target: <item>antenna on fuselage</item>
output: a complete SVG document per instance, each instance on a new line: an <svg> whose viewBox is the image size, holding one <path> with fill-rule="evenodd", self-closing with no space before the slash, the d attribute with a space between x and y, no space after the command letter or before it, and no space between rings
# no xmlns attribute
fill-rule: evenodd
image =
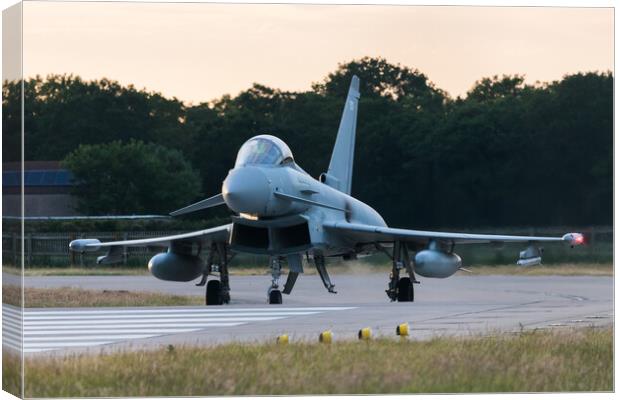
<svg viewBox="0 0 620 400"><path fill-rule="evenodd" d="M347 194L351 193L352 176L353 166L358 105L360 96L359 87L359 79L355 74L351 81L346 101L342 115L335 143L327 173L324 174L320 177L322 182L338 190Z"/></svg>

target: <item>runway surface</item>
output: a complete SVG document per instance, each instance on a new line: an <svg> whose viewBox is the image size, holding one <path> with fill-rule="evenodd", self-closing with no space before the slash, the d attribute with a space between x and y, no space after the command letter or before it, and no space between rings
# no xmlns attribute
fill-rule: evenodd
<svg viewBox="0 0 620 400"><path fill-rule="evenodd" d="M88 347L120 342L127 340L143 339L165 335L195 332L215 328L230 328L254 322L263 322L281 320L289 317L317 315L324 312L348 310L348 307L331 307L261 308L207 309L203 307L146 308L123 308L103 309L25 310L22 314L21 309L3 304L3 344L15 350L20 351L21 334L20 319L23 319L24 353L42 352L79 347Z"/></svg>
<svg viewBox="0 0 620 400"><path fill-rule="evenodd" d="M188 344L209 345L228 342L251 342L274 341L278 334L288 333L291 341L303 340L316 341L320 332L327 329L333 330L335 340L355 339L359 328L369 326L375 336L395 337L395 325L404 322L410 323L411 341L441 335L464 335L519 331L523 329L546 329L577 326L601 326L613 323L613 277L507 276L456 276L445 279L423 279L421 285L415 285L415 303L390 303L384 292L387 282L387 275L373 274L337 274L332 277L338 291L336 295L327 293L317 276L301 276L291 295L284 297L284 305L266 305L266 290L270 279L266 276L231 276L232 301L229 305L214 307L168 307L53 309L26 309L24 316L24 351L33 355L108 351ZM204 296L204 288L192 284L160 281L150 276L83 276L79 277L26 277L26 287L76 287L95 290L118 290L145 291ZM3 306L4 346L18 347L21 335L19 308ZM4 274L5 285L12 280Z"/></svg>

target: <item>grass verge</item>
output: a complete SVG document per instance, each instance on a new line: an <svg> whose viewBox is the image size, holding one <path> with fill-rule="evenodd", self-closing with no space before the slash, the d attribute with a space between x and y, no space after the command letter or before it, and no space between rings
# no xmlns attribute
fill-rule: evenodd
<svg viewBox="0 0 620 400"><path fill-rule="evenodd" d="M137 292L106 290L87 290L68 287L64 288L25 288L25 307L92 307L137 306L165 306L198 305L204 304L204 299L199 296L181 296L147 292ZM2 302L19 306L21 295L20 287L11 285L2 285Z"/></svg>
<svg viewBox="0 0 620 400"><path fill-rule="evenodd" d="M60 358L26 358L26 397L197 396L220 395L346 394L415 393L613 391L613 352L611 328L600 329L588 328L579 330L524 333L520 335L465 338L441 338L420 342L413 341L401 342L387 339L368 342L337 342L331 345L311 344L232 344L206 348L179 347L157 350L95 355L77 355ZM4 382L17 382L11 370L4 370ZM3 356L4 363L13 362L6 352Z"/></svg>
<svg viewBox="0 0 620 400"><path fill-rule="evenodd" d="M132 276L151 275L146 267L146 266L138 268L138 267L131 268L109 267L52 267L38 266L26 268L24 271L24 276L114 276L118 275L127 276ZM20 275L21 271L19 268L3 266L3 272L15 275Z"/></svg>
<svg viewBox="0 0 620 400"><path fill-rule="evenodd" d="M47 267L43 266L29 267L24 270L24 276L36 277L41 276L151 276L146 264L142 267L101 267L97 266L91 267ZM258 275L269 275L271 270L267 267L256 267L236 266L231 268L230 274L235 276ZM21 269L9 266L3 266L3 272L15 275L21 275ZM307 269L307 274L310 275L316 274L315 269Z"/></svg>
<svg viewBox="0 0 620 400"><path fill-rule="evenodd" d="M513 265L485 266L481 266L467 267L473 273L468 275L510 275L533 276L555 275L562 276L613 276L613 264L604 263L600 264L594 263L590 264L586 263L580 264L556 264L542 265L530 267L521 267ZM467 272L458 272L462 275L467 275Z"/></svg>
<svg viewBox="0 0 620 400"><path fill-rule="evenodd" d="M487 265L466 267L477 275L526 275L536 276L549 275L572 276L613 276L613 263L562 263L560 264L549 264L531 267L520 267L513 264L507 265ZM26 269L24 275L29 276L112 276L116 275L127 276L146 276L150 275L148 268L86 267L82 268L76 267L67 268L40 267ZM391 268L389 264L374 264L353 261L351 262L339 263L329 266L329 272L335 274L351 274L388 273ZM258 267L232 266L229 274L235 276L270 275L269 267ZM3 271L16 275L20 275L20 269L12 267L4 267ZM311 266L306 266L305 275L316 275L316 270ZM468 273L458 272L462 275L468 275Z"/></svg>

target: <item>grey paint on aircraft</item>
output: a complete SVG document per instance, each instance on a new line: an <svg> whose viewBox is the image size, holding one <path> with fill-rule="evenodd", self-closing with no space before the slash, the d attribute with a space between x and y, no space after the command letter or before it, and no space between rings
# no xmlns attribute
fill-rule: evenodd
<svg viewBox="0 0 620 400"><path fill-rule="evenodd" d="M388 295L393 300L413 301L413 288L409 300L398 297L402 284L399 274L401 270L408 273L410 281L406 285L416 282L415 271L426 277L448 277L461 268L461 260L454 252L455 245L479 243L525 242L531 251L522 253L519 264L529 265L541 262L535 242L565 241L572 246L583 244L584 236L578 233L570 233L560 237L544 237L438 232L390 228L376 210L351 196L352 175L359 94L359 79L354 75L349 89L329 166L326 172L316 180L296 164L290 149L281 139L270 135L259 135L248 140L239 150L235 164L223 181L221 193L171 213L179 215L224 204L237 215L233 216L231 224L186 234L156 238L102 243L95 239L82 239L71 242L70 247L73 251L96 251L102 248L110 249L108 255L101 260L113 260L118 250L126 246L168 247L174 256L158 255L148 264L155 276L165 279L186 280L197 273L197 257L207 252L207 266L201 283L205 283L211 267L215 262L212 255L217 252L220 264L226 268L230 251L270 255L273 261L272 268L273 281L270 290L279 288L280 261L288 259L290 269L297 273L302 272L301 255L313 258L325 287L335 293L324 264L324 256L339 256L350 258L381 250L393 260L393 267ZM285 293L290 293L296 277L287 282ZM222 285L227 285L226 272L220 271ZM177 263L179 254L184 256L183 263ZM190 271L173 271L184 266Z"/></svg>
<svg viewBox="0 0 620 400"><path fill-rule="evenodd" d="M358 104L360 96L359 89L359 80L357 76L353 76L341 119L336 141L328 169L326 183L347 194L351 193L352 176L355 144Z"/></svg>

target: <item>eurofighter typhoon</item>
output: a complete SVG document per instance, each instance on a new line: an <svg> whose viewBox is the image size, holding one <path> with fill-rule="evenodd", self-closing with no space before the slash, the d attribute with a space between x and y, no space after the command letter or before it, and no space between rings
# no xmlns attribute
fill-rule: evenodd
<svg viewBox="0 0 620 400"><path fill-rule="evenodd" d="M375 252L384 253L393 262L386 293L391 301L410 302L414 300L413 284L418 283L416 275L432 278L447 278L462 268L462 260L454 251L457 245L512 242L526 242L527 248L519 253L518 265L534 265L541 262L541 250L537 244L544 242L565 242L572 246L583 244L584 236L579 233L568 233L560 237L515 236L425 231L391 228L373 208L351 196L352 177L359 94L359 80L355 75L351 82L328 169L316 180L296 164L291 150L281 139L268 135L255 136L241 146L234 166L223 181L221 193L171 213L175 216L225 204L234 214L230 224L188 233L164 237L101 243L98 239L81 239L70 242L70 249L79 253L107 249L107 254L97 258L98 263L109 264L121 261L126 247L145 247L164 251L149 259L148 268L156 278L172 281L190 281L203 277L197 285L206 285L206 305L219 305L230 302L229 263L235 253L268 254L272 279L267 292L269 304L282 304L282 293L290 294L299 275L303 273L303 257L314 264L327 291L337 293L326 269L326 259L336 257L348 260ZM283 261L288 264L289 273L281 291L279 283Z"/></svg>

